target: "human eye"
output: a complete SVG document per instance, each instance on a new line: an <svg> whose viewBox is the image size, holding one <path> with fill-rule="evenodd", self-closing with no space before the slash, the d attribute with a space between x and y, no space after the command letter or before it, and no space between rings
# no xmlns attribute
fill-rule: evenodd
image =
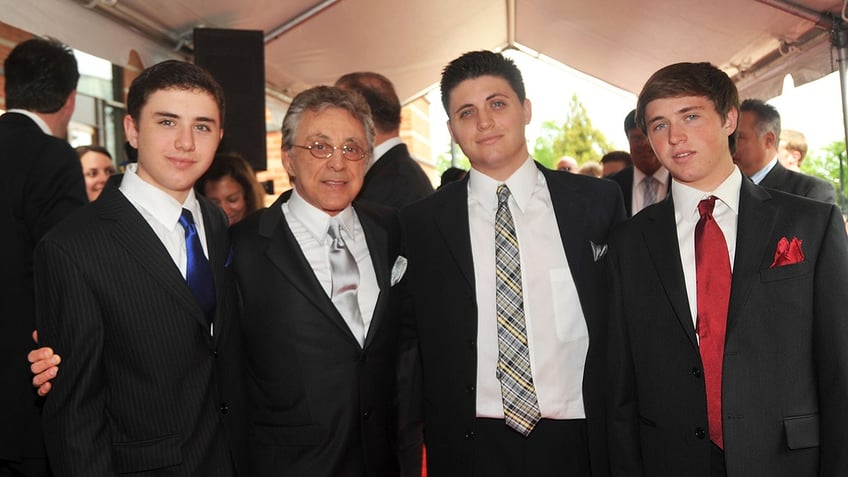
<svg viewBox="0 0 848 477"><path fill-rule="evenodd" d="M85 176L91 178L96 177L98 171L90 169L88 171L87 169L84 173Z"/></svg>
<svg viewBox="0 0 848 477"><path fill-rule="evenodd" d="M201 123L196 125L196 129L200 131L207 132L211 132L211 128L209 125L204 123Z"/></svg>
<svg viewBox="0 0 848 477"><path fill-rule="evenodd" d="M473 111L474 112L472 108L466 108L459 111L458 116L460 119L464 119L469 117L473 115Z"/></svg>
<svg viewBox="0 0 848 477"><path fill-rule="evenodd" d="M356 144L344 144L342 148L343 153L347 156L358 159L363 153L363 148Z"/></svg>
<svg viewBox="0 0 848 477"><path fill-rule="evenodd" d="M687 121L691 121L696 119L700 116L699 115L694 113L690 113L685 116L685 118Z"/></svg>
<svg viewBox="0 0 848 477"><path fill-rule="evenodd" d="M663 130L667 127L667 123L663 122L657 122L652 125L652 131L659 131Z"/></svg>
<svg viewBox="0 0 848 477"><path fill-rule="evenodd" d="M166 119L160 119L159 124L161 125L170 127L175 125L177 123L171 119L164 118Z"/></svg>
<svg viewBox="0 0 848 477"><path fill-rule="evenodd" d="M494 109L501 109L506 106L506 102L502 100L496 100L492 101L491 106Z"/></svg>
<svg viewBox="0 0 848 477"><path fill-rule="evenodd" d="M332 147L328 144L321 142L315 142L310 146L310 150L311 149L318 152L327 152L325 151L329 149Z"/></svg>

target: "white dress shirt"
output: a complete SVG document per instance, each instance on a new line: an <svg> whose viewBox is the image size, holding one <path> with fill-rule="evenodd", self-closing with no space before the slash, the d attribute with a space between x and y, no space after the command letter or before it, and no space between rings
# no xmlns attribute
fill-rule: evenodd
<svg viewBox="0 0 848 477"><path fill-rule="evenodd" d="M332 281L329 255L331 240L328 235L330 216L307 202L300 196L294 188L290 199L282 204L282 211L292 232L315 275L328 297L332 297ZM374 268L363 229L353 207L349 206L336 216L340 223L343 237L347 247L351 252L358 266L360 283L357 292L357 297L366 336L369 329L379 292Z"/></svg>
<svg viewBox="0 0 848 477"><path fill-rule="evenodd" d="M734 170L729 177L713 191L706 192L695 189L677 181L672 188L672 197L674 204L678 241L688 298L693 324L697 325L697 292L694 235L695 229L700 217L698 210L698 205L700 201L711 196L717 197L713 215L723 234L728 248L731 270L732 272L735 255L740 191L742 179L742 174L735 165Z"/></svg>
<svg viewBox="0 0 848 477"><path fill-rule="evenodd" d="M165 248L185 279L187 271L187 259L185 230L178 222L184 207L192 213L204 253L208 258L208 251L205 234L202 212L193 189L190 190L185 202L181 204L167 193L140 178L136 173L138 165L133 163L127 166L119 189L130 202L135 207L150 226Z"/></svg>
<svg viewBox="0 0 848 477"><path fill-rule="evenodd" d="M588 330L560 236L549 190L543 174L536 167L531 157L505 182L511 193L509 204L519 242L525 315L532 373L542 416L553 419L568 419L585 418L582 390L583 374L589 341ZM497 187L501 183L471 168L468 185L468 211L478 307L477 417L504 418L500 383L496 377L498 347L495 290L495 217L497 209Z"/></svg>
<svg viewBox="0 0 848 477"><path fill-rule="evenodd" d="M643 182L647 176L644 172L633 166L633 186L631 189L631 215L635 215L647 206L644 203L644 191L645 185ZM668 185L671 178L667 169L660 167L651 175L655 180L654 188L656 196L655 204L666 198L668 190Z"/></svg>

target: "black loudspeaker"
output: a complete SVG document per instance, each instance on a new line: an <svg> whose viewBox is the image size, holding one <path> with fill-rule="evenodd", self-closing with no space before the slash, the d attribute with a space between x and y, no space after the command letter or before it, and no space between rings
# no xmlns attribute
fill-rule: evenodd
<svg viewBox="0 0 848 477"><path fill-rule="evenodd" d="M235 152L245 158L257 172L266 168L265 83L264 58L264 36L263 31L196 28L194 32L195 64L207 69L223 87L225 95L225 106L224 137L218 152Z"/></svg>

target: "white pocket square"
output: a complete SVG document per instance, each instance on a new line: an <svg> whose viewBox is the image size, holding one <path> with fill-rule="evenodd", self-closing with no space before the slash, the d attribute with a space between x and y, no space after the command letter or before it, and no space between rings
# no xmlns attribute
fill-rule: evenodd
<svg viewBox="0 0 848 477"><path fill-rule="evenodd" d="M407 268L407 259L402 256L398 256L392 268L391 272L390 285L393 286L397 284L401 280L404 275Z"/></svg>
<svg viewBox="0 0 848 477"><path fill-rule="evenodd" d="M597 262L606 255L608 248L608 244L596 244L590 240L591 249L592 247L593 257L594 261Z"/></svg>

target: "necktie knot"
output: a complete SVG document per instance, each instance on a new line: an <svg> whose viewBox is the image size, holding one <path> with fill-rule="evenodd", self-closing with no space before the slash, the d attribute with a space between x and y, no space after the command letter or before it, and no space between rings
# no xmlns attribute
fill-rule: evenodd
<svg viewBox="0 0 848 477"><path fill-rule="evenodd" d="M332 241L331 245L335 248L346 247L341 231L341 223L336 219L334 218L330 220L328 231L328 235Z"/></svg>
<svg viewBox="0 0 848 477"><path fill-rule="evenodd" d="M511 194L510 190L506 184L502 184L497 187L498 204L498 208L506 204Z"/></svg>
<svg viewBox="0 0 848 477"><path fill-rule="evenodd" d="M712 215L715 206L716 196L711 196L707 198L700 201L698 205L698 209L699 213L702 218L709 215Z"/></svg>
<svg viewBox="0 0 848 477"><path fill-rule="evenodd" d="M179 218L179 222L182 227L188 232L189 228L195 226L195 224L192 213L187 209L183 207L181 214Z"/></svg>

